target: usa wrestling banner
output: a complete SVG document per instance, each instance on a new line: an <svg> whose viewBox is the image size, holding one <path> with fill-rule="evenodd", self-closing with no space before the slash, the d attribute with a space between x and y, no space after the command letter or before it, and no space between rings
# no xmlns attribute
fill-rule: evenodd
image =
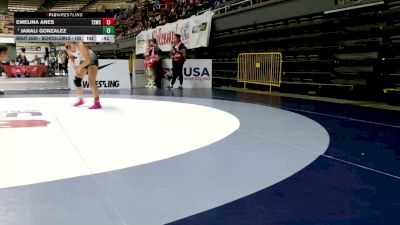
<svg viewBox="0 0 400 225"><path fill-rule="evenodd" d="M181 35L181 39L182 41L188 49L193 49L201 47L207 47L209 43L210 34L211 30L211 23L214 12L208 11L198 16L193 16L187 19L181 20L176 21L178 22L171 23L141 32L136 38L136 54L144 54L146 46L146 40L151 38L155 38L158 44L162 51L170 51L174 36L177 33Z"/></svg>
<svg viewBox="0 0 400 225"><path fill-rule="evenodd" d="M183 80L183 88L212 88L212 59L187 59L184 65L183 71L184 82ZM132 87L137 88L145 87L147 83L147 73L145 68L144 59L137 59L133 61L133 70ZM162 62L163 76L163 87L167 87L172 77L172 60L168 59L164 59Z"/></svg>

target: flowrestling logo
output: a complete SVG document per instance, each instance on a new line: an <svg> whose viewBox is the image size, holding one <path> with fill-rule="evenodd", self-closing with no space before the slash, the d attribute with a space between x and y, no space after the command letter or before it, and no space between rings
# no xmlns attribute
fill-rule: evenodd
<svg viewBox="0 0 400 225"><path fill-rule="evenodd" d="M49 122L40 118L44 116L41 114L43 113L38 110L17 110L15 111L0 111L0 129L9 128L22 128L43 127L47 127L47 125L51 122Z"/></svg>
<svg viewBox="0 0 400 225"><path fill-rule="evenodd" d="M120 85L120 81L118 80L99 80L101 81L96 81L96 84L98 88L118 88ZM87 81L82 81L82 86L85 88L90 88L89 82Z"/></svg>

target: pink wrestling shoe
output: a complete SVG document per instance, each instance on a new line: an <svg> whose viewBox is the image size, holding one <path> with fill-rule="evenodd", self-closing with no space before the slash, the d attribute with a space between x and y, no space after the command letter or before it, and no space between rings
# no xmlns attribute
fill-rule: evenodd
<svg viewBox="0 0 400 225"><path fill-rule="evenodd" d="M101 109L102 107L99 101L95 101L94 103L95 104L88 108L91 109Z"/></svg>
<svg viewBox="0 0 400 225"><path fill-rule="evenodd" d="M80 106L84 104L84 100L81 98L79 98L78 102L77 102L72 106L76 107Z"/></svg>

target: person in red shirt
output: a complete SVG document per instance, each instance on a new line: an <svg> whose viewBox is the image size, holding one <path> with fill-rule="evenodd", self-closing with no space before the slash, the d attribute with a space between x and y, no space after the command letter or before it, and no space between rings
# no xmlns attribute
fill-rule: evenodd
<svg viewBox="0 0 400 225"><path fill-rule="evenodd" d="M7 57L8 47L6 46L0 46L0 66L1 64ZM1 89L0 91L0 95L4 94L4 93Z"/></svg>
<svg viewBox="0 0 400 225"><path fill-rule="evenodd" d="M145 62L147 70L148 83L145 88L156 88L156 78L158 70L159 63L161 62L161 58L160 57L161 51L157 44L156 40L154 39L150 39L148 43L148 47L146 49L145 58Z"/></svg>
<svg viewBox="0 0 400 225"><path fill-rule="evenodd" d="M179 34L175 34L175 40L173 45L172 46L171 51L171 55L173 67L172 69L173 75L172 80L168 88L173 88L177 78L179 78L180 86L179 84L179 89L183 89L183 66L187 57L187 51L186 47L181 41L181 35Z"/></svg>

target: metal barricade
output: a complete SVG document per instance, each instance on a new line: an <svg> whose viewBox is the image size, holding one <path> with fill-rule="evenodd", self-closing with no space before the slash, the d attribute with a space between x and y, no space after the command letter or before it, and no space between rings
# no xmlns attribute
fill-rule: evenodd
<svg viewBox="0 0 400 225"><path fill-rule="evenodd" d="M238 61L237 82L243 82L245 87L247 83L265 85L270 85L270 93L273 85L274 86L280 87L281 82L282 66L282 54L277 52L271 52L267 53L240 53L238 57Z"/></svg>

